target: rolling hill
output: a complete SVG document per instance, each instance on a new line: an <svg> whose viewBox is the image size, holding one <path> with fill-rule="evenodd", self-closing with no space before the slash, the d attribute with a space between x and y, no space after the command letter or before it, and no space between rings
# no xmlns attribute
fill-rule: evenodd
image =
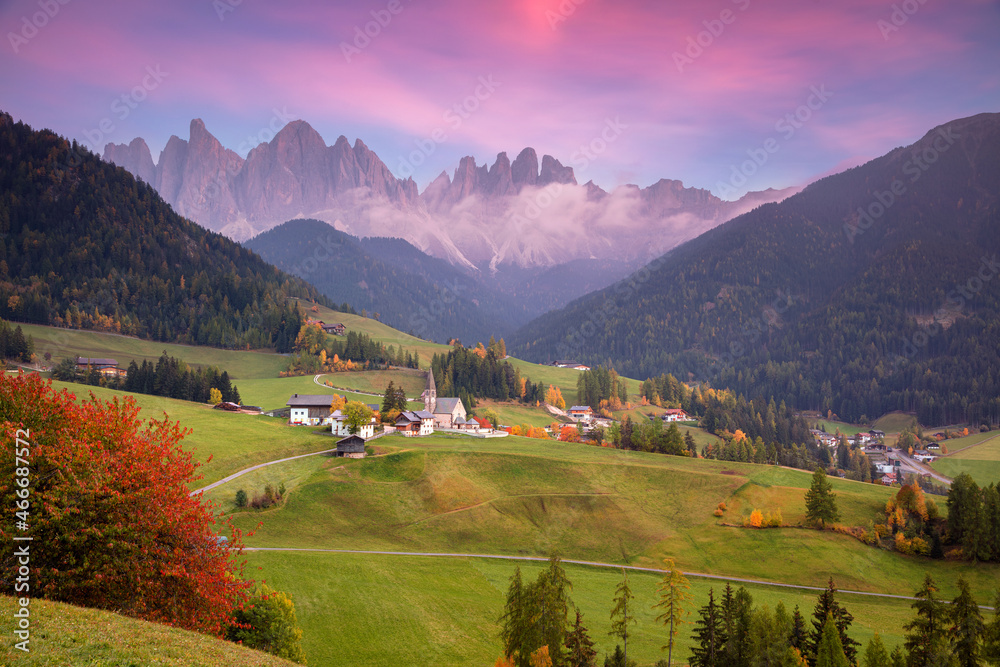
<svg viewBox="0 0 1000 667"><path fill-rule="evenodd" d="M525 325L507 340L509 349L527 359L575 358L592 363L610 359L621 373L641 378L667 371L681 378L707 379L748 394L781 397L802 409L831 410L850 422L896 410L915 412L922 424L1000 423L1000 292L997 287L1000 216L1000 114L982 114L936 127L914 144L815 183L781 203L763 205L671 251L628 278Z"/></svg>

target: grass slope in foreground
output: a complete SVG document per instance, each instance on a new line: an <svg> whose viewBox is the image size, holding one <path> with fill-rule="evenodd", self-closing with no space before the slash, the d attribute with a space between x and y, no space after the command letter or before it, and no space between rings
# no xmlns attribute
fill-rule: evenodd
<svg viewBox="0 0 1000 667"><path fill-rule="evenodd" d="M33 667L51 666L66 667L98 665L102 667L165 666L188 667L292 667L295 663L230 642L189 631L121 616L110 612L37 599L31 601L31 639L28 654L14 648L13 627L11 621L16 606L13 598L0 594L0 617L6 618L4 637L0 650L0 664Z"/></svg>
<svg viewBox="0 0 1000 667"><path fill-rule="evenodd" d="M501 651L497 620L503 609L504 595L517 563L491 559L418 557L358 554L256 552L249 555L249 565L262 568L258 575L267 577L270 584L292 594L303 630L303 648L310 665L397 667L401 665L425 665L467 667L492 665ZM566 564L567 574L572 583L571 599L583 611L585 624L602 655L614 649L615 641L609 635L609 616L615 589L622 575L618 570ZM629 572L629 581L635 596L636 625L630 629L629 656L645 667L667 656L659 649L667 641L663 627L655 622L656 589L661 577L655 573ZM841 594L839 599L855 617L850 635L864 644L877 630L889 648L903 642L902 627L911 617L910 601ZM766 604L772 609L781 600L790 613L797 604L805 617L810 618L819 592L747 584L756 605ZM719 595L726 582L691 578L690 622L681 627L674 653L675 664L686 664L692 643L690 639L696 610L706 603L710 586ZM520 566L525 581L533 581L542 565L523 561Z"/></svg>

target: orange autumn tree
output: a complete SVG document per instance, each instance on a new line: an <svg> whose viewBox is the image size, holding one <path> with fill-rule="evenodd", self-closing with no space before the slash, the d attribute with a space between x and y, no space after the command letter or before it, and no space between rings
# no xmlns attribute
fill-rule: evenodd
<svg viewBox="0 0 1000 667"><path fill-rule="evenodd" d="M577 427L573 425L565 425L561 428L558 440L565 442L580 442L580 433Z"/></svg>
<svg viewBox="0 0 1000 667"><path fill-rule="evenodd" d="M250 582L244 581L241 533L227 523L228 544L220 544L215 526L218 520L213 506L189 495L188 481L194 481L197 465L179 443L188 432L169 420L142 422L133 397L77 402L71 393L56 390L36 375L0 376L0 421L4 450L0 468L0 503L9 508L15 506L15 449L18 435L28 443L31 489L27 529L20 529L11 521L0 522L0 563L9 573L15 565L13 535L31 537L30 573L33 596L111 610L131 616L218 635L231 618L232 611L247 600ZM0 579L0 593L13 594L13 578Z"/></svg>

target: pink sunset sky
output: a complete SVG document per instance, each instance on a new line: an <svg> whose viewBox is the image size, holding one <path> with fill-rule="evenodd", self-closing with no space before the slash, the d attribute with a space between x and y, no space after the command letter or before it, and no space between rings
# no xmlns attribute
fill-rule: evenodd
<svg viewBox="0 0 1000 667"><path fill-rule="evenodd" d="M606 189L628 182L645 187L661 178L673 178L730 198L751 190L800 184L913 141L935 126L957 118L1000 109L1000 2L981 0L842 0L662 2L594 0L512 0L508 2L409 0L367 0L360 2L265 2L261 0L208 0L168 2L118 2L95 0L0 0L0 23L5 37L0 49L0 108L37 128L48 127L95 149L143 136L156 158L172 133L187 139L189 121L197 116L226 146L244 154L288 119L304 118L332 145L339 135L365 141L399 177L411 173L421 188L466 154L491 164L500 150L512 158L527 145L575 167L580 183L592 180ZM771 139L776 146L741 184L732 173Z"/></svg>

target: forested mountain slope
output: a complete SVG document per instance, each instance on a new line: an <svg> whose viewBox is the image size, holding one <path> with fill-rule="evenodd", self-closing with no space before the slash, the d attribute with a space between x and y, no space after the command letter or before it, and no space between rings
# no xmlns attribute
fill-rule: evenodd
<svg viewBox="0 0 1000 667"><path fill-rule="evenodd" d="M325 300L315 288L276 269L248 250L177 215L152 188L126 172L47 130L36 131L0 112L0 318L124 333L159 340L229 347L272 347L287 351L299 328L299 315L285 304L288 296Z"/></svg>
<svg viewBox="0 0 1000 667"><path fill-rule="evenodd" d="M627 279L528 323L509 339L514 353L535 361L572 357L587 362L612 361L620 373L639 378L668 371L683 378L705 379L753 395L780 396L801 408L830 409L851 421L896 409L916 411L922 423L1000 422L1000 263L1000 114L983 114L937 127L911 146L897 149L866 164L821 180L780 204L765 204L675 249Z"/></svg>

